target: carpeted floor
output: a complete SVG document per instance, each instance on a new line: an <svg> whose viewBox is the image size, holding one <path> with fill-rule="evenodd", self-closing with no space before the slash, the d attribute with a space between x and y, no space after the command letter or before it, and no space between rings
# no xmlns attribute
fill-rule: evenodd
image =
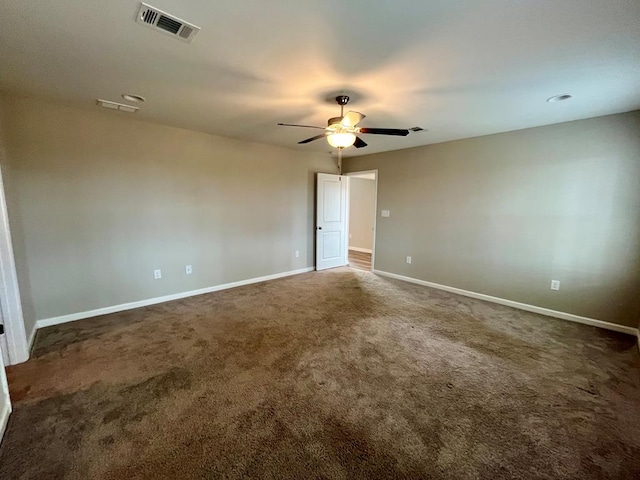
<svg viewBox="0 0 640 480"><path fill-rule="evenodd" d="M623 479L640 478L640 361L633 337L537 315L436 290L378 277L371 273L344 268L297 276L44 329L38 333L32 361L8 369L14 409L0 453L0 479L264 478L313 479Z"/></svg>

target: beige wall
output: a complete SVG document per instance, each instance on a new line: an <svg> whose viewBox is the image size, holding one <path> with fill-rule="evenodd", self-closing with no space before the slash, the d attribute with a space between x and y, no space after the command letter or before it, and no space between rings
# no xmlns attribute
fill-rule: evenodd
<svg viewBox="0 0 640 480"><path fill-rule="evenodd" d="M336 173L334 161L329 157L239 141L135 120L125 114L95 109L76 109L20 98L2 97L10 179L9 208L21 288L31 317L42 319L202 288L241 280L313 266L314 171ZM163 279L153 280L153 269L162 269ZM193 275L185 275L186 264L193 265Z"/></svg>
<svg viewBox="0 0 640 480"><path fill-rule="evenodd" d="M345 172L379 169L376 251L376 269L560 311L635 327L640 317L640 112L627 113L350 159L345 161ZM560 291L549 290L552 278L562 281ZM379 217L382 209L391 210L390 218ZM405 264L405 255L412 255L412 265Z"/></svg>
<svg viewBox="0 0 640 480"><path fill-rule="evenodd" d="M350 188L349 241L349 248L354 247L371 250L373 242L373 229L375 213L374 211L375 193L375 180L351 177L350 180Z"/></svg>

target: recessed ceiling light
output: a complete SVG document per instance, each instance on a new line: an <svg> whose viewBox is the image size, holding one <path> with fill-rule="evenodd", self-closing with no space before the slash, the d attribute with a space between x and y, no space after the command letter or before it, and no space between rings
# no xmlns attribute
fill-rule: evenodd
<svg viewBox="0 0 640 480"><path fill-rule="evenodd" d="M572 98L572 94L559 94L561 95L556 95L548 98L546 101L550 103L559 102L568 100Z"/></svg>
<svg viewBox="0 0 640 480"><path fill-rule="evenodd" d="M145 102L146 100L145 98L139 95L127 94L123 94L122 97L124 99L133 102Z"/></svg>

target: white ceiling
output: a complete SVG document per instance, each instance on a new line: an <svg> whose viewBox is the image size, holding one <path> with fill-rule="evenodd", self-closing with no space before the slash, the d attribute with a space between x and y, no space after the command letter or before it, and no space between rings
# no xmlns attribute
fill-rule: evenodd
<svg viewBox="0 0 640 480"><path fill-rule="evenodd" d="M133 0L71 0L44 2L37 0L2 0L0 7L0 85L2 89L94 108L96 98L120 101L122 92L147 96L136 118L243 139L307 150L330 151L323 139L300 147L295 142L314 135L314 130L278 127L277 122L325 125L328 117L339 115L339 108L327 100L341 92L352 95L351 109L367 114L361 126L400 128L420 126L430 130L403 138L366 135L367 148L345 150L345 155L373 153L632 110L640 108L640 0L284 0L148 0L150 4L203 28L190 45L134 23L140 2ZM575 95L569 102L547 103L545 98L562 92ZM104 114L128 115L117 111Z"/></svg>

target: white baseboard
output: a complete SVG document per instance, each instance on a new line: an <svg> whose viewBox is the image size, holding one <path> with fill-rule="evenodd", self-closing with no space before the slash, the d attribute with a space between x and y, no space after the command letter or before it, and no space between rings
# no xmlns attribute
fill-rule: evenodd
<svg viewBox="0 0 640 480"><path fill-rule="evenodd" d="M353 251L365 253L372 253L372 249L368 249L364 248L356 247L349 246L348 249Z"/></svg>
<svg viewBox="0 0 640 480"><path fill-rule="evenodd" d="M37 320L36 325L37 329L60 324L107 314L119 312L194 296L266 281L309 272L315 270L315 266L306 268L259 277L214 286L196 290L138 301L119 305L81 312L45 319Z"/></svg>
<svg viewBox="0 0 640 480"><path fill-rule="evenodd" d="M11 411L11 406L9 402L6 403L0 406L0 442L2 441L4 433L6 429Z"/></svg>
<svg viewBox="0 0 640 480"><path fill-rule="evenodd" d="M639 335L637 328L620 325L604 321L553 310L487 295L439 284L378 270L373 270L375 274L446 291L515 308L543 315L588 325L637 336Z"/></svg>

